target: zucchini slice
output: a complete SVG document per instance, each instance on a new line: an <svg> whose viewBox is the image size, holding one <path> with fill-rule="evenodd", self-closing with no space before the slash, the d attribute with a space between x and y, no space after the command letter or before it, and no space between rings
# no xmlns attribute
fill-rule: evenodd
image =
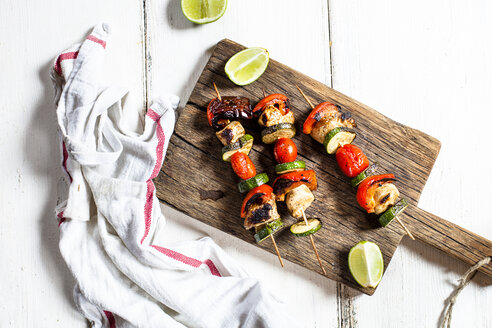
<svg viewBox="0 0 492 328"><path fill-rule="evenodd" d="M295 171L299 171L304 170L306 166L304 161L295 161L291 162L278 164L275 166L275 170L277 174L283 174Z"/></svg>
<svg viewBox="0 0 492 328"><path fill-rule="evenodd" d="M311 218L307 219L308 224L306 225L304 221L304 220L298 222L290 226L290 232L294 235L298 237L302 237L310 235L316 233L322 226L322 224L320 220L314 218Z"/></svg>
<svg viewBox="0 0 492 328"><path fill-rule="evenodd" d="M280 138L291 138L295 136L296 130L293 124L289 123L279 123L279 124L272 126L266 128L261 132L262 140L265 144L271 144L276 142Z"/></svg>
<svg viewBox="0 0 492 328"><path fill-rule="evenodd" d="M242 181L238 183L238 188L239 192L243 193L248 191L254 188L262 185L265 184L269 181L268 175L265 173L261 173L247 180L242 180Z"/></svg>
<svg viewBox="0 0 492 328"><path fill-rule="evenodd" d="M341 146L352 143L356 136L355 131L351 129L343 127L338 127L331 130L326 136L324 142L324 146L328 154L335 154L338 148Z"/></svg>
<svg viewBox="0 0 492 328"><path fill-rule="evenodd" d="M256 227L256 232L254 236L255 239L257 243L261 242L277 231L281 228L283 227L283 223L282 219L278 219L259 227Z"/></svg>
<svg viewBox="0 0 492 328"><path fill-rule="evenodd" d="M230 158L234 153L238 151L242 152L247 155L248 155L253 145L253 141L254 139L252 135L246 134L234 143L223 147L222 150L222 159L225 161L230 162Z"/></svg>
<svg viewBox="0 0 492 328"><path fill-rule="evenodd" d="M371 164L362 172L352 179L351 180L351 184L353 187L357 187L360 183L368 177L375 175L376 171L377 171L378 165L377 163L372 163L374 164Z"/></svg>
<svg viewBox="0 0 492 328"><path fill-rule="evenodd" d="M408 204L406 200L402 198L394 205L387 210L379 217L379 221L381 225L381 226L385 227L395 218L405 210L408 206Z"/></svg>

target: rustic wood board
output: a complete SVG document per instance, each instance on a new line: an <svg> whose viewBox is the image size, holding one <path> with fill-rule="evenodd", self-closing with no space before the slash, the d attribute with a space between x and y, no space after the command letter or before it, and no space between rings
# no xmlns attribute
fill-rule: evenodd
<svg viewBox="0 0 492 328"><path fill-rule="evenodd" d="M358 125L358 136L354 143L363 149L371 161L381 163L385 171L394 173L398 179L398 185L402 195L415 207L440 149L440 141L421 132L398 123L370 108L274 60L270 60L267 70L256 82L244 87L235 86L224 73L225 62L235 53L245 47L228 40L223 40L217 44L190 97L177 122L175 133L171 138L165 162L159 175L155 180L157 195L160 200L201 221L273 253L272 245L268 242L256 245L252 232L244 229L239 214L243 195L237 191L237 179L229 164L221 160L221 145L208 125L205 112L207 104L214 95L212 80L216 83L222 95L235 95L249 97L253 105L263 97L263 89L268 93L283 93L289 97L296 119L296 126L299 132L310 109L294 85L299 85L313 102L332 101L351 113ZM380 227L375 216L367 215L357 204L354 190L338 168L335 159L325 153L321 145L308 136L298 133L294 140L298 148L298 158L306 161L307 168L317 171L319 188L315 193L316 199L306 215L320 218L325 226L315 236L319 252L326 269L328 278L338 281L371 295L376 290L361 288L351 277L346 260L348 252L353 245L362 240L369 240L377 243L382 251L386 268L404 233L398 224L392 224L386 228ZM276 235L277 244L284 258L316 272L320 271L308 238L295 238L285 229ZM259 137L260 126L247 123L246 128L256 139L250 156L257 167L258 172L267 172L272 180L275 176L272 146L262 144ZM288 213L284 205L279 202L279 210L287 226L296 221Z"/></svg>

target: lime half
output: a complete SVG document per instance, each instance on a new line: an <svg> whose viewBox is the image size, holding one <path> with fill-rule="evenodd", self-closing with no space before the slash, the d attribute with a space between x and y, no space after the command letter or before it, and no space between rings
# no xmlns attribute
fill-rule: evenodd
<svg viewBox="0 0 492 328"><path fill-rule="evenodd" d="M348 263L350 271L357 283L364 287L375 288L379 283L382 277L384 269L384 264L382 254L379 248L375 243L367 241L361 241L353 247L351 249L348 256Z"/></svg>
<svg viewBox="0 0 492 328"><path fill-rule="evenodd" d="M189 20L195 23L199 24L203 24L213 22L219 19L224 14L227 7L227 0L181 0L181 5L182 11L185 17Z"/></svg>
<svg viewBox="0 0 492 328"><path fill-rule="evenodd" d="M269 58L269 54L266 49L258 47L251 48L248 48L237 53L228 60L225 66L225 71L231 81L238 85L246 85L252 83L262 75L268 66Z"/></svg>

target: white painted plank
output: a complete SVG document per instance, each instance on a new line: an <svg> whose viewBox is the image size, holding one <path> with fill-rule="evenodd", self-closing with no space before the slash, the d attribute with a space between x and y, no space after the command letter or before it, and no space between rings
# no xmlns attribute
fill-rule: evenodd
<svg viewBox="0 0 492 328"><path fill-rule="evenodd" d="M368 1L351 0L347 1L330 1L333 72L333 82L335 88L373 107L391 118L437 137L442 143L442 149L420 201L421 207L492 240L492 227L490 220L492 205L488 191L492 178L487 172L491 170L490 134L488 125L492 118L489 96L492 88L492 25L490 21L492 7L489 1L426 1L420 0L408 2L382 0ZM359 327L436 327L445 301L453 289L460 274L464 273L466 266L425 245L406 240L397 251L375 296L356 296L354 301L357 313ZM453 327L492 327L492 297L491 280L479 274L460 297L453 313ZM471 128L472 135L463 131Z"/></svg>
<svg viewBox="0 0 492 328"><path fill-rule="evenodd" d="M302 7L296 0L282 1L255 1L229 1L228 8L224 16L215 23L199 26L193 25L182 15L179 1L146 1L151 4L150 18L152 69L152 94L157 95L163 92L172 92L182 97L182 105L186 101L211 53L212 46L225 37L248 46L260 46L268 49L271 57L326 83L330 82L330 70L327 7L326 1L303 2ZM276 257L257 248L203 224L165 206L161 206L169 219L165 238L183 240L209 235L231 255L236 258L251 275L260 278L277 296L288 304L290 308L305 319L305 327L337 327L337 308L336 283L291 263L287 263L284 269L280 268Z"/></svg>
<svg viewBox="0 0 492 328"><path fill-rule="evenodd" d="M0 4L0 112L2 116L2 132L0 136L0 169L3 177L0 192L1 203L0 210L0 258L2 265L0 272L0 314L0 327L87 327L87 323L74 307L72 299L73 280L58 250L58 230L54 212L57 199L56 190L62 176L60 166L55 111L52 101L53 95L48 73L51 62L58 53L76 42L80 42L96 23L104 20L112 25L114 36L108 45L109 57L107 64L108 80L128 87L132 92L132 104L142 107L143 99L142 60L140 23L141 19L139 3L131 0L105 1L64 1L50 0L38 1L16 0L2 0Z"/></svg>

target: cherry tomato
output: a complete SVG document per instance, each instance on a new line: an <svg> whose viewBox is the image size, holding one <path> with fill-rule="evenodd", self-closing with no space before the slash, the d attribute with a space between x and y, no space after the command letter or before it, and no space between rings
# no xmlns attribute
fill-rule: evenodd
<svg viewBox="0 0 492 328"><path fill-rule="evenodd" d="M234 171L241 179L246 180L251 178L256 175L256 169L254 165L249 156L241 152L237 151L231 157L231 164Z"/></svg>
<svg viewBox="0 0 492 328"><path fill-rule="evenodd" d="M289 138L279 138L276 142L274 148L274 157L278 163L283 163L292 162L296 160L297 154L297 148L294 142Z"/></svg>
<svg viewBox="0 0 492 328"><path fill-rule="evenodd" d="M287 114L289 111L289 103L288 99L285 95L279 94L271 94L262 99L254 108L253 110L253 114L260 114L263 110L266 107L270 105L275 105L280 111L283 115Z"/></svg>
<svg viewBox="0 0 492 328"><path fill-rule="evenodd" d="M271 197L273 190L269 185L265 184L262 185L254 188L248 192L243 201L241 209L241 218L245 218L249 200L256 194L262 193L261 197Z"/></svg>
<svg viewBox="0 0 492 328"><path fill-rule="evenodd" d="M338 108L333 104L329 102L323 102L319 104L313 109L303 125L303 133L306 134L310 134L315 124L319 121L324 117L330 114L338 112Z"/></svg>
<svg viewBox="0 0 492 328"><path fill-rule="evenodd" d="M357 200L360 206L364 208L368 213L373 213L375 205L374 197L374 193L377 187L384 183L391 182L395 180L395 176L392 174L385 174L379 175L369 177L362 181L359 185L357 192Z"/></svg>
<svg viewBox="0 0 492 328"><path fill-rule="evenodd" d="M352 144L347 144L338 148L336 154L336 159L340 168L344 174L350 178L354 178L355 177L362 172L369 166L369 162L367 158L360 148Z"/></svg>

